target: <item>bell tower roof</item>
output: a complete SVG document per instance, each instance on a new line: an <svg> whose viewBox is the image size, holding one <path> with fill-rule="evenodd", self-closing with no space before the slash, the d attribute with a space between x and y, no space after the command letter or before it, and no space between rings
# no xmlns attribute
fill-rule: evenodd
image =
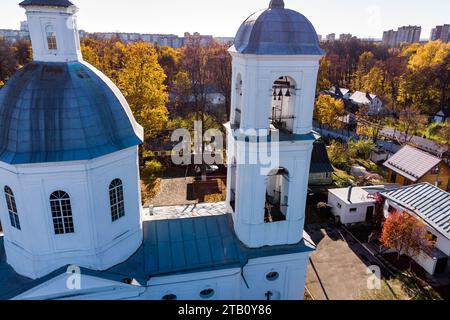
<svg viewBox="0 0 450 320"><path fill-rule="evenodd" d="M22 1L19 5L23 7L30 6L42 6L61 7L66 8L74 5L73 3L67 0L24 0L26 1Z"/></svg>
<svg viewBox="0 0 450 320"><path fill-rule="evenodd" d="M286 8L283 0L271 0L268 8L257 12L253 14L242 23L235 37L234 46L234 50L239 53L245 54L266 55L323 55L324 51L320 47L318 37L314 27L308 19L300 13Z"/></svg>

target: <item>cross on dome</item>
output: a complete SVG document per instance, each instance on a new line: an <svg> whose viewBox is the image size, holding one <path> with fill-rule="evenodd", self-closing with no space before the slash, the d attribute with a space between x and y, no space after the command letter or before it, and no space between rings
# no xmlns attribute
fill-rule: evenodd
<svg viewBox="0 0 450 320"><path fill-rule="evenodd" d="M269 8L274 9L284 9L285 7L284 1L282 0L271 0L270 5L269 3Z"/></svg>

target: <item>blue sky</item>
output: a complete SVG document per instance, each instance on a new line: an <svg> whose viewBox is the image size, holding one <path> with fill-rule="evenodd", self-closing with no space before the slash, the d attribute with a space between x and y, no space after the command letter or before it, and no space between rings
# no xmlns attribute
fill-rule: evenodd
<svg viewBox="0 0 450 320"><path fill-rule="evenodd" d="M197 31L203 34L211 34L215 36L233 36L242 21L254 11L268 6L269 0L71 0L80 8L79 17L79 28L92 32L96 31L154 33L170 33L181 35L186 31L193 32ZM422 38L428 38L432 27L441 24L450 23L450 0L285 0L286 7L299 11L309 18L316 28L318 33L324 35L330 33L351 33L360 37L381 38L383 30L395 29L401 25L422 25ZM24 10L18 6L19 0L0 0L0 28L12 28L17 29L20 21L25 19Z"/></svg>

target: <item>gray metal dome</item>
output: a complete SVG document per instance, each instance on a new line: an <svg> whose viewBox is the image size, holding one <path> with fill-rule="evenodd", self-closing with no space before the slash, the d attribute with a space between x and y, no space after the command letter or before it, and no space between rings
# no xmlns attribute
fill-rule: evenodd
<svg viewBox="0 0 450 320"><path fill-rule="evenodd" d="M10 164L19 164L85 160L89 160L127 148L141 144L143 135L142 127L137 124L125 99L116 86L102 73L88 64L79 62L67 63L42 63L34 62L27 65L15 74L0 91L0 161Z"/></svg>
<svg viewBox="0 0 450 320"><path fill-rule="evenodd" d="M259 11L250 16L241 26L236 35L234 45L236 51L245 54L270 55L323 55L324 51L320 47L317 34L311 22L303 15L295 11L284 8L284 1L280 0L272 0L268 9Z"/></svg>

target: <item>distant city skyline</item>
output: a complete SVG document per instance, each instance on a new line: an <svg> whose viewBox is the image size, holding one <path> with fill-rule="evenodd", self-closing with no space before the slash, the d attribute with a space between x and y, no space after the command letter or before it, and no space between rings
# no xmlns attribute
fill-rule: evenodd
<svg viewBox="0 0 450 320"><path fill-rule="evenodd" d="M221 1L193 0L189 1L183 0L150 1L146 0L129 0L125 2L110 0L72 0L80 9L78 16L79 28L91 32L128 32L162 34L173 34L181 36L186 32L197 32L218 37L233 37L239 26L247 17L249 13L267 7L271 0L233 0ZM426 2L419 0L372 0L368 1L348 0L343 1L327 0L304 1L296 0L285 0L286 7L299 11L307 17L316 28L317 33L324 37L328 34L335 33L337 38L341 34L350 33L360 38L372 38L381 39L384 31L397 28L406 25L417 25L422 27L421 39L428 39L433 28L438 25L449 23L450 1L446 0L430 0ZM21 0L2 0L0 7L0 29L19 29L20 22L26 19L24 12L18 5Z"/></svg>

